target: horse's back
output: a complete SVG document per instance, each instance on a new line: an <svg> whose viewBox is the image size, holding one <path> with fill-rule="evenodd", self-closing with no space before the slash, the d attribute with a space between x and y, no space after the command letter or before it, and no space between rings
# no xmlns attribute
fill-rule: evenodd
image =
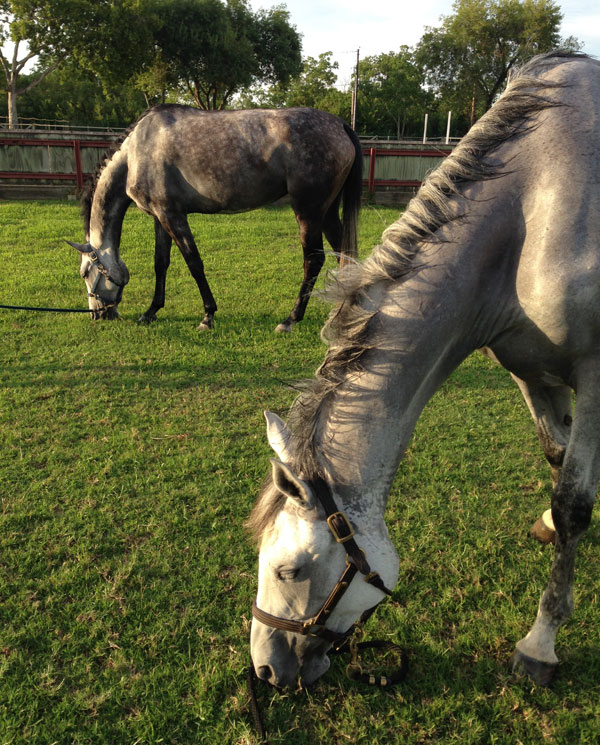
<svg viewBox="0 0 600 745"><path fill-rule="evenodd" d="M159 193L169 202L182 205L184 212L246 211L271 202L298 188L314 189L341 173L347 174L355 156L354 146L345 131L343 121L328 113L312 109L296 109L208 112L185 106L165 105L150 110L140 120L124 143L130 171L128 187L134 199L144 210Z"/></svg>

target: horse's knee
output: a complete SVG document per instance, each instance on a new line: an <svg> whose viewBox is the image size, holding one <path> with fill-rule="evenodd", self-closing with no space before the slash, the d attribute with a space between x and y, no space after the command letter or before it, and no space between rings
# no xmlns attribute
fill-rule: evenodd
<svg viewBox="0 0 600 745"><path fill-rule="evenodd" d="M551 502L552 508L552 517L555 528L562 541L578 537L585 533L590 525L594 499L585 494L570 495L565 499L561 492L560 483L553 493Z"/></svg>

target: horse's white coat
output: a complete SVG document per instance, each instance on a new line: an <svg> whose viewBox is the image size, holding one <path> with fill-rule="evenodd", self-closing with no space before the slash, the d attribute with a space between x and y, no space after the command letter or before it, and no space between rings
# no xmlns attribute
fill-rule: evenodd
<svg viewBox="0 0 600 745"><path fill-rule="evenodd" d="M383 243L346 282L345 302L330 322L333 341L315 382L315 393L302 397L292 410L301 432L287 433L279 423L270 438L292 466L279 475L278 489L287 499L271 530L264 531L260 549L259 604L265 612L280 616L314 613L338 579L340 561L322 523L296 497L310 489L311 474L325 474L336 502L355 524L370 565L393 584L398 564L382 521L392 480L423 407L456 366L472 351L482 348L509 370L525 397L553 472L552 520L557 534L551 577L531 631L518 643L514 661L540 683L548 683L558 662L554 649L556 633L573 611L572 591L576 545L588 526L600 474L600 113L600 64L585 57L567 58L555 55L535 60L521 77L514 76L506 93L440 168L442 187L424 186L401 220L386 231ZM298 672L310 681L325 667L326 645L267 627L253 620L251 650L257 674L277 685L290 684ZM296 555L309 558L307 583L298 594L294 583L282 582L273 571L281 553L291 565ZM335 622L341 627L356 619L369 601L362 586L349 589ZM494 161L496 178L477 177L480 158ZM460 186L453 192L442 179L451 172ZM463 183L463 163L470 161L473 175ZM570 388L577 392L577 406L572 418ZM476 156L480 142L488 142L483 155Z"/></svg>

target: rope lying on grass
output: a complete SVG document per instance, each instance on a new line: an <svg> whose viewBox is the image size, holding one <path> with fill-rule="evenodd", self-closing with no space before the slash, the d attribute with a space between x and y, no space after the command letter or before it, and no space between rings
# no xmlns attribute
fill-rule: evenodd
<svg viewBox="0 0 600 745"><path fill-rule="evenodd" d="M359 642L353 644L349 641L337 649L330 650L329 654L341 654L350 652L353 658L346 671L349 678L355 681L372 686L389 687L396 685L405 679L408 671L408 657L406 652L400 647L392 642L377 640L373 641ZM400 659L400 665L390 676L377 676L363 671L357 660L358 651L369 648L396 652ZM261 745L268 745L267 737L260 711L256 690L256 685L259 681L256 675L252 662L247 670L247 689L250 700L250 707L255 729Z"/></svg>
<svg viewBox="0 0 600 745"><path fill-rule="evenodd" d="M71 309L59 308L37 307L26 306L6 305L0 304L0 309L24 310L27 311L44 311L49 312L72 313L89 313L91 312L89 308L85 309Z"/></svg>

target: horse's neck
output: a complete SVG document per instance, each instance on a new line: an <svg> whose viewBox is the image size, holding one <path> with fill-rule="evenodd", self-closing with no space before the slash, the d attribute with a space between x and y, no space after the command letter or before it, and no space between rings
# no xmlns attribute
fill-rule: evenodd
<svg viewBox="0 0 600 745"><path fill-rule="evenodd" d="M486 307L481 284L486 252L470 236L481 236L475 219L463 240L428 249L430 257L426 265L400 282L381 283L371 291L371 296L379 310L372 324L374 329L373 346L365 355L363 371L340 386L324 408L317 435L327 468L345 506L352 512L383 516L391 483L423 408L439 387L467 355L480 345L491 314Z"/></svg>
<svg viewBox="0 0 600 745"><path fill-rule="evenodd" d="M97 249L111 249L118 257L122 225L125 213L131 201L126 192L127 168L127 161L124 153L118 150L102 172L95 189L91 210L90 221L90 244Z"/></svg>

